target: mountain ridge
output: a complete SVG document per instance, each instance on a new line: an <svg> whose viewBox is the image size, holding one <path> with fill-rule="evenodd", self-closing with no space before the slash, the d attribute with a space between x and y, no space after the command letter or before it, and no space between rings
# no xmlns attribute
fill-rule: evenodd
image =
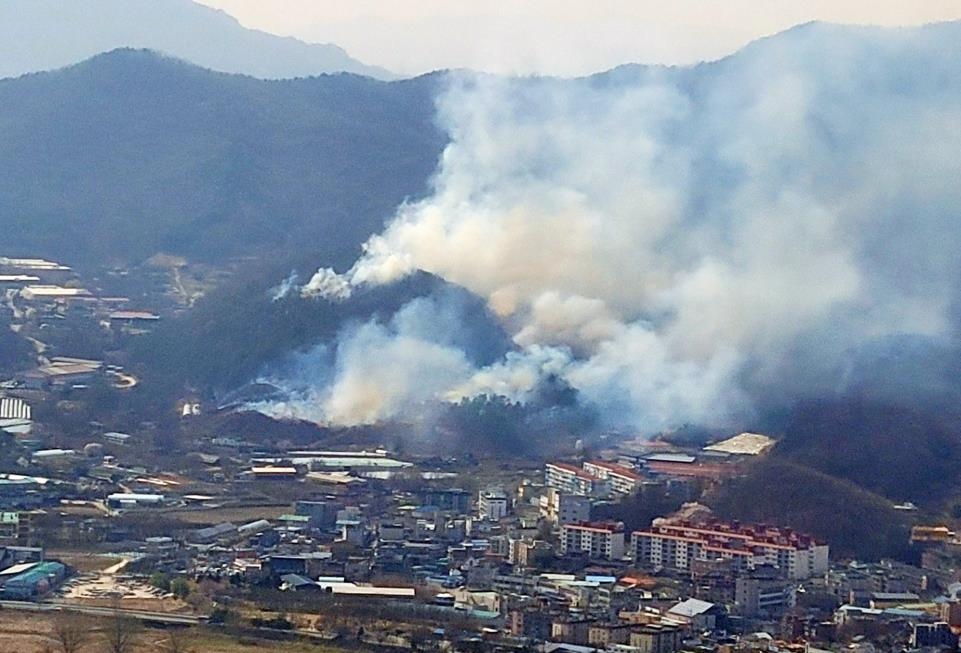
<svg viewBox="0 0 961 653"><path fill-rule="evenodd" d="M4 154L0 154L0 222L11 235L6 247L66 259L81 267L94 262L136 262L163 250L208 260L250 253L251 244L263 253L294 243L317 242L316 249L345 263L405 198L421 193L445 142L432 118L437 75L389 83L348 73L270 82L243 75L209 71L189 62L144 50L119 49L60 70L0 81L0 123L6 132Z"/></svg>
<svg viewBox="0 0 961 653"><path fill-rule="evenodd" d="M396 79L396 75L378 66L367 65L349 56L342 47L332 44L308 43L292 37L279 36L246 27L226 12L188 0L7 0L0 4L0 78L16 77L29 73L63 68L100 53L123 47L149 48L215 71L241 73L264 79L304 77L333 72L350 72L380 79Z"/></svg>

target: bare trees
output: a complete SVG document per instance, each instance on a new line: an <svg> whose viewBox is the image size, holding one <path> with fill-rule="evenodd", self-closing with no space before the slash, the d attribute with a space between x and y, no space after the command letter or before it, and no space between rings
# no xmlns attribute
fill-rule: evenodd
<svg viewBox="0 0 961 653"><path fill-rule="evenodd" d="M161 650L165 653L192 653L193 649L190 646L191 637L189 631L179 628L173 627L167 631L165 640L161 646Z"/></svg>
<svg viewBox="0 0 961 653"><path fill-rule="evenodd" d="M111 616L92 618L74 611L62 610L55 613L51 623L50 640L45 646L44 653L141 653L144 642L142 624L136 619L116 608ZM191 646L194 632L187 628L172 626L166 629L162 639L154 642L155 649L167 653L194 653L195 649Z"/></svg>
<svg viewBox="0 0 961 653"><path fill-rule="evenodd" d="M79 615L67 612L60 612L54 617L52 627L52 636L62 653L76 653L89 641L92 628L90 621Z"/></svg>
<svg viewBox="0 0 961 653"><path fill-rule="evenodd" d="M141 630L141 625L137 620L121 614L116 614L111 618L106 620L102 627L102 631L107 653L134 653Z"/></svg>

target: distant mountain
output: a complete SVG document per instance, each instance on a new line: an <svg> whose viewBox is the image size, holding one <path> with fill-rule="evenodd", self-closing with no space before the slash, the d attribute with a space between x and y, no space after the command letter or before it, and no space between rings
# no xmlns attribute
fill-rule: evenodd
<svg viewBox="0 0 961 653"><path fill-rule="evenodd" d="M441 77L431 76L389 83L347 74L275 82L213 72L145 50L113 51L66 69L0 81L0 223L5 251L50 256L82 266L140 261L162 250L212 262L254 253L285 259L291 252L312 253L316 260L346 264L356 256L360 243L377 230L405 198L423 193L447 139L434 124L434 99Z"/></svg>
<svg viewBox="0 0 961 653"><path fill-rule="evenodd" d="M302 77L337 72L349 72L386 80L395 76L382 68L366 65L352 58L340 47L330 44L313 44L246 28L226 13L188 0L1 0L0 5L0 77L8 77L70 65L100 53L124 47L152 49L218 71L245 74L267 79Z"/></svg>

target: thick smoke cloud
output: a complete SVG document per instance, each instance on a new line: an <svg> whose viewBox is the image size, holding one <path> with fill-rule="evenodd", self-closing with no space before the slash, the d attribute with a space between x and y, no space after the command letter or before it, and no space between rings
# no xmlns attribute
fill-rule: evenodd
<svg viewBox="0 0 961 653"><path fill-rule="evenodd" d="M896 31L810 26L761 42L724 61L688 69L629 68L582 80L506 79L456 74L438 102L438 119L451 135L427 199L402 206L385 230L368 241L363 256L343 275L323 268L301 289L302 294L342 301L360 286L385 284L422 269L482 295L513 337L518 349L502 360L479 368L458 350L400 322L366 325L346 334L337 345L334 380L318 388L322 420L351 424L396 415L412 403L491 391L523 400L545 374L564 379L611 422L651 432L690 423L733 427L773 402L845 389L859 351L904 336L953 341L961 230L961 25Z"/></svg>

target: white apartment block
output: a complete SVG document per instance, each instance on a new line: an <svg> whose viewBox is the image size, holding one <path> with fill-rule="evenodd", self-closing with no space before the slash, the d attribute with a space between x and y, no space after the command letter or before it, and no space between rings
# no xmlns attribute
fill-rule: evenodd
<svg viewBox="0 0 961 653"><path fill-rule="evenodd" d="M598 498L607 496L609 492L609 485L605 480L598 478L578 467L567 463L559 462L545 464L545 482L547 486L564 493Z"/></svg>
<svg viewBox="0 0 961 653"><path fill-rule="evenodd" d="M622 524L604 523L589 523L565 524L562 528L560 542L562 554L577 552L587 552L591 559L620 560L625 556L625 536Z"/></svg>
<svg viewBox="0 0 961 653"><path fill-rule="evenodd" d="M583 464L584 471L607 482L610 490L613 494L626 495L633 494L640 486L644 479L641 475L632 469L622 465L603 461L590 461Z"/></svg>
<svg viewBox="0 0 961 653"><path fill-rule="evenodd" d="M797 533L791 530L758 525L727 524L718 522L699 524L679 522L655 524L649 531L634 531L631 541L631 551L636 563L640 565L688 570L695 560L731 559L738 569L750 570L762 564L777 567L789 579L800 580L824 573L828 570L829 545L816 542L811 536Z"/></svg>
<svg viewBox="0 0 961 653"><path fill-rule="evenodd" d="M486 491L481 491L478 496L477 508L479 517L490 521L497 521L506 516L508 512L508 497L502 490L488 490Z"/></svg>

